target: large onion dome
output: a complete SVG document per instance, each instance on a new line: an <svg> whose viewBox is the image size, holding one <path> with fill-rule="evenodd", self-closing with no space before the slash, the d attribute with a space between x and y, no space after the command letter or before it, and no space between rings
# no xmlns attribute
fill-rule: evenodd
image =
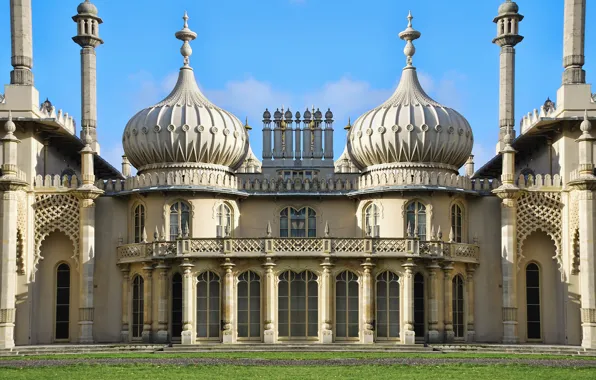
<svg viewBox="0 0 596 380"><path fill-rule="evenodd" d="M139 171L167 168L218 167L228 170L237 168L242 164L249 149L248 133L241 121L231 113L216 106L203 95L196 82L193 70L189 64L189 58L192 53L189 42L197 37L188 27L186 13L184 17L185 22L184 29L176 33L176 37L185 42L180 51L184 57L184 65L180 70L177 82L171 93L162 101L137 113L126 125L123 136L123 147L126 155L130 161Z"/></svg>
<svg viewBox="0 0 596 380"><path fill-rule="evenodd" d="M471 127L465 118L456 111L437 102L428 96L420 84L415 67L411 65L415 49L412 41L420 37L420 33L412 28L412 16L408 15L409 24L407 29L400 34L400 38L407 42L404 52L407 57L407 65L403 70L401 79L397 88L391 97L381 105L365 113L357 119L348 132L348 151L354 163L362 169L372 169L384 167L432 168L456 171L465 163L472 150L473 138Z"/></svg>

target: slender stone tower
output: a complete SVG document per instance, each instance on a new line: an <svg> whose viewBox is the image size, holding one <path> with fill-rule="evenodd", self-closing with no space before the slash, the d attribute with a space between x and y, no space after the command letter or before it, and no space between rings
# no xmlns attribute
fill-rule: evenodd
<svg viewBox="0 0 596 380"><path fill-rule="evenodd" d="M493 20L497 25L497 36L492 42L501 47L500 62L500 102L499 125L499 144L497 148L502 156L502 186L494 191L502 200L501 221L502 295L503 343L514 344L518 342L517 301L516 295L517 289L517 247L516 224L517 199L519 195L519 190L515 184L515 150L510 146L515 136L514 123L514 95L515 73L515 46L524 38L518 34L519 23L524 17L518 13L520 7L514 2L508 0L499 7L498 16Z"/></svg>
<svg viewBox="0 0 596 380"><path fill-rule="evenodd" d="M583 69L585 58L584 52L585 48L585 29L586 7L586 0L565 0L564 17L564 52L563 65L565 69L563 76L563 84L585 84L585 72Z"/></svg>
<svg viewBox="0 0 596 380"><path fill-rule="evenodd" d="M103 21L98 16L98 9L88 0L78 6L77 11L77 15L73 16L73 20L77 23L77 34L73 39L81 48L81 99L82 97L81 112L82 126L80 134L81 138L84 138L87 128L92 140L91 147L98 155L100 152L96 131L97 123L97 106L96 83L96 57L95 48L104 42L99 36L99 26Z"/></svg>
<svg viewBox="0 0 596 380"><path fill-rule="evenodd" d="M11 63L14 69L10 72L10 83L16 85L34 85L34 78L31 70L33 66L32 31L31 0L10 0L11 43L12 52Z"/></svg>

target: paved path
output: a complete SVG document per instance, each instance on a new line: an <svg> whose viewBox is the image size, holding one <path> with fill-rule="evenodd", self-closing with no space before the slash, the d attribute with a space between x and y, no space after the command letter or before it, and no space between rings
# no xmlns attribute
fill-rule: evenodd
<svg viewBox="0 0 596 380"><path fill-rule="evenodd" d="M418 358L412 358L342 359L312 360L286 360L246 358L233 359L221 358L174 358L156 355L156 358L125 358L71 359L14 359L0 360L0 367L24 368L32 367L67 366L80 364L105 365L145 364L182 366L191 365L230 365L253 366L349 366L372 365L391 365L430 366L450 364L495 365L508 365L512 364L548 367L571 367L596 368L596 360L566 359L541 359L537 358L521 359L473 358L442 358L438 357Z"/></svg>

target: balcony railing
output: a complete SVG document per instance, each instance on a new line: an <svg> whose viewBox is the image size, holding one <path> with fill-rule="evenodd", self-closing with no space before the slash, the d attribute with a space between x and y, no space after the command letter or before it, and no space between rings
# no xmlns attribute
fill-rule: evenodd
<svg viewBox="0 0 596 380"><path fill-rule="evenodd" d="M156 241L122 245L117 248L118 262L123 263L149 261L153 259L164 259L180 257L208 257L227 256L234 257L287 256L325 256L348 257L422 257L463 262L477 263L479 259L479 246L471 244L437 241L423 241L417 238L330 238L217 238L213 239L195 238L180 238L173 241Z"/></svg>

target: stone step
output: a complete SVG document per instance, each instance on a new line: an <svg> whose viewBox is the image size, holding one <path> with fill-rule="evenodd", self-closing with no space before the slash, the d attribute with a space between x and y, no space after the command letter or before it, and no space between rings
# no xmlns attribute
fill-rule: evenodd
<svg viewBox="0 0 596 380"><path fill-rule="evenodd" d="M205 344L187 345L175 344L170 347L165 347L161 353L181 353L204 352L303 352L398 352L405 353L410 352L414 353L427 352L431 353L436 352L430 347L422 345L380 344L369 345L359 344L318 344L314 343L310 344L288 344L280 343L278 344L236 344L232 345L214 344Z"/></svg>
<svg viewBox="0 0 596 380"><path fill-rule="evenodd" d="M17 346L9 350L0 350L0 356L14 356L37 355L72 354L99 353L137 352L149 352L151 353L163 349L165 345L123 344L108 344L86 345L66 344L64 345L43 345L21 346Z"/></svg>
<svg viewBox="0 0 596 380"><path fill-rule="evenodd" d="M596 349L585 349L579 346L542 345L495 345L480 344L474 345L460 344L462 345L455 344L451 345L437 344L432 346L433 348L446 353L466 352L489 353L507 353L530 354L572 355L583 355L592 356L596 355Z"/></svg>

